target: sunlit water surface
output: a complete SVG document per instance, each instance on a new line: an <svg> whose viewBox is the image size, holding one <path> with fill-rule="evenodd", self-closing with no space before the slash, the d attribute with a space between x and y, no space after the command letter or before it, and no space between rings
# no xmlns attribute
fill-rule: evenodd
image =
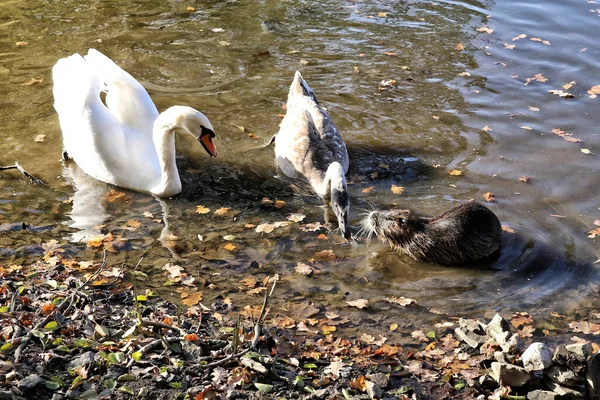
<svg viewBox="0 0 600 400"><path fill-rule="evenodd" d="M350 328L386 329L391 321L410 328L415 317L433 322L447 317L438 314L485 316L524 310L542 315L588 309L598 301L598 241L586 236L599 212L600 99L590 98L586 91L600 83L597 31L600 14L587 0L569 0L554 4L545 2L373 1L293 1L117 2L5 2L0 10L0 165L18 161L48 184L43 187L32 185L15 172L0 175L0 255L4 263L34 261L44 252L40 244L56 238L73 258L99 261L101 250L76 241L109 232L121 240L109 256L110 263L134 265L143 256L142 266L156 291L178 297L173 288L163 287L165 263L178 263L196 278L208 304L218 296L232 296L237 307L261 302L258 295L248 295L239 278L251 275L260 280L276 272L281 278L274 301L275 312L290 313L295 304L309 301L351 319ZM294 70L300 70L343 133L352 159L349 175L353 226L369 208L403 207L434 215L453 205L493 192L498 202L488 203L506 227L501 257L496 262L468 268L450 268L421 264L395 253L375 241L346 244L335 231L311 230L307 223L323 222L323 212L318 200L277 177L272 148L251 151L276 133ZM116 199L111 187L94 181L61 161L61 135L52 103L51 68L58 58L92 47L101 50L146 85L160 110L177 103L196 107L209 116L216 130L219 158L211 160L192 137L178 137L178 163L184 186L183 194L163 201L131 191ZM248 226L285 220L290 213L304 213L305 220L261 234ZM381 300L389 295L416 298L418 306L401 307ZM308 278L293 272L299 261L315 267L320 273ZM358 311L344 301L368 298L370 308ZM320 250L333 250L334 261L312 260ZM570 143L551 131L558 128L583 141ZM571 100L548 93L558 88L575 95ZM404 186L404 194L391 193L391 185ZM206 215L195 212L198 204L211 209ZM221 217L213 212L222 207L231 209ZM382 80L395 80L393 86L382 86ZM450 176L450 170L461 170L462 176ZM527 80L541 73L545 79ZM561 86L576 81L567 91Z"/></svg>

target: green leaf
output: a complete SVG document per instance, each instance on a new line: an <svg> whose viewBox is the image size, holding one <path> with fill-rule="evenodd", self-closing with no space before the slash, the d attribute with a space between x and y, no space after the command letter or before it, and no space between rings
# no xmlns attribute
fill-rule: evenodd
<svg viewBox="0 0 600 400"><path fill-rule="evenodd" d="M169 385L171 387L178 390L182 389L183 386L182 383L178 382L170 382Z"/></svg>
<svg viewBox="0 0 600 400"><path fill-rule="evenodd" d="M117 380L119 382L135 381L136 379L137 378L133 375L129 374L123 374L118 377Z"/></svg>
<svg viewBox="0 0 600 400"><path fill-rule="evenodd" d="M38 330L32 329L30 332L32 335L38 338L43 338L45 337L45 333Z"/></svg>
<svg viewBox="0 0 600 400"><path fill-rule="evenodd" d="M131 354L131 358L135 361L138 362L142 359L143 355L143 353L139 352L134 352Z"/></svg>
<svg viewBox="0 0 600 400"><path fill-rule="evenodd" d="M435 331L429 331L426 335L427 337L431 339L436 340L436 336Z"/></svg>
<svg viewBox="0 0 600 400"><path fill-rule="evenodd" d="M264 393L268 393L272 391L273 389L273 385L255 382L254 385L258 390L259 392Z"/></svg>
<svg viewBox="0 0 600 400"><path fill-rule="evenodd" d="M56 280L51 279L51 280L46 281L46 284L50 286L51 288L56 289L58 288L58 284Z"/></svg>
<svg viewBox="0 0 600 400"><path fill-rule="evenodd" d="M66 384L60 377L55 375L50 378L51 381L57 383L59 386L64 387L66 386Z"/></svg>
<svg viewBox="0 0 600 400"><path fill-rule="evenodd" d="M68 347L64 345L62 345L55 348L56 351L71 353L70 352L73 350Z"/></svg>
<svg viewBox="0 0 600 400"><path fill-rule="evenodd" d="M106 379L103 383L104 387L107 389L112 390L116 388L117 382L113 379Z"/></svg>
<svg viewBox="0 0 600 400"><path fill-rule="evenodd" d="M73 346L76 347L86 349L90 348L93 346L93 342L89 341L91 340L83 339L78 339L73 342Z"/></svg>
<svg viewBox="0 0 600 400"><path fill-rule="evenodd" d="M342 393L343 395L346 400L351 400L351 397L347 388L343 388L342 391Z"/></svg>
<svg viewBox="0 0 600 400"><path fill-rule="evenodd" d="M458 391L459 390L460 390L466 386L466 381L462 380L459 380L458 382L454 384L454 389Z"/></svg>
<svg viewBox="0 0 600 400"><path fill-rule="evenodd" d="M44 328L45 329L49 331L53 331L58 329L58 323L55 321L51 321L45 325Z"/></svg>
<svg viewBox="0 0 600 400"><path fill-rule="evenodd" d="M4 343L0 348L0 351L5 352L7 352L13 349L13 345L12 344L7 342L8 343Z"/></svg>
<svg viewBox="0 0 600 400"><path fill-rule="evenodd" d="M124 385L120 387L119 386L118 391L126 393L131 395L135 395L134 391L128 386L126 385Z"/></svg>
<svg viewBox="0 0 600 400"><path fill-rule="evenodd" d="M235 240L235 235L225 235L224 237L223 235L223 239L227 241L231 241Z"/></svg>
<svg viewBox="0 0 600 400"><path fill-rule="evenodd" d="M109 353L107 356L107 361L114 364L119 364L123 362L125 358L125 357L124 353L120 352L116 352L114 353Z"/></svg>
<svg viewBox="0 0 600 400"><path fill-rule="evenodd" d="M52 390L56 390L60 388L60 384L56 382L52 381L45 381L44 383L47 388Z"/></svg>
<svg viewBox="0 0 600 400"><path fill-rule="evenodd" d="M142 281L147 281L149 280L149 276L145 273L141 271L139 271L135 270L137 271L132 271L132 274L137 280Z"/></svg>
<svg viewBox="0 0 600 400"><path fill-rule="evenodd" d="M316 369L317 367L317 365L313 363L306 363L308 364L304 364L304 368L307 369Z"/></svg>
<svg viewBox="0 0 600 400"><path fill-rule="evenodd" d="M0 313L3 313L8 312L9 308L9 306L7 305L0 307Z"/></svg>
<svg viewBox="0 0 600 400"><path fill-rule="evenodd" d="M135 301L141 301L139 302L147 301L147 296L145 295L140 295L142 294L135 296Z"/></svg>

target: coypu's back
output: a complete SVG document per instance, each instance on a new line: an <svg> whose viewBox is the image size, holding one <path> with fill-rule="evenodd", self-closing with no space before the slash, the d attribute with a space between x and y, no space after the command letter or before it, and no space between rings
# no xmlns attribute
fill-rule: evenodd
<svg viewBox="0 0 600 400"><path fill-rule="evenodd" d="M375 211L370 214L363 223L366 230L374 233L394 248L407 254L418 261L434 263L442 265L453 265L466 264L492 256L499 250L502 237L502 230L500 222L495 214L482 204L475 202L468 202L452 208L433 218L426 218L420 217L407 210Z"/></svg>

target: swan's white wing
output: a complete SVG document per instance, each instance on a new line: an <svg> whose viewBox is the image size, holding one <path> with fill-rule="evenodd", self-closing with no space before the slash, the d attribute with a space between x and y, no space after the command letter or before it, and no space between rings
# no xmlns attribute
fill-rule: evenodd
<svg viewBox="0 0 600 400"><path fill-rule="evenodd" d="M85 59L101 82L106 86L101 88L107 92L105 101L112 114L124 125L136 131L147 135L151 137L152 133L152 125L158 115L157 109L147 92L139 82L128 73L122 69L109 58L94 49L89 49Z"/></svg>
<svg viewBox="0 0 600 400"><path fill-rule="evenodd" d="M70 157L89 175L101 181L138 190L142 190L155 183L160 175L157 165L156 153L151 139L125 127L101 101L100 94L102 83L86 61L78 53L69 57L59 60L53 68L53 94L63 136L64 147ZM127 151L132 148L136 151ZM134 169L137 175L133 174Z"/></svg>

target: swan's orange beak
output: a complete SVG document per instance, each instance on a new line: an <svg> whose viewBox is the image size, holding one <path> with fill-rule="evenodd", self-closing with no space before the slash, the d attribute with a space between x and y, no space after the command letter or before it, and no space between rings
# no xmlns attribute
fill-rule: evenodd
<svg viewBox="0 0 600 400"><path fill-rule="evenodd" d="M198 139L204 148L209 154L212 158L217 157L218 153L213 143L212 138L215 137L215 133L212 131L203 128L203 132L199 139Z"/></svg>

